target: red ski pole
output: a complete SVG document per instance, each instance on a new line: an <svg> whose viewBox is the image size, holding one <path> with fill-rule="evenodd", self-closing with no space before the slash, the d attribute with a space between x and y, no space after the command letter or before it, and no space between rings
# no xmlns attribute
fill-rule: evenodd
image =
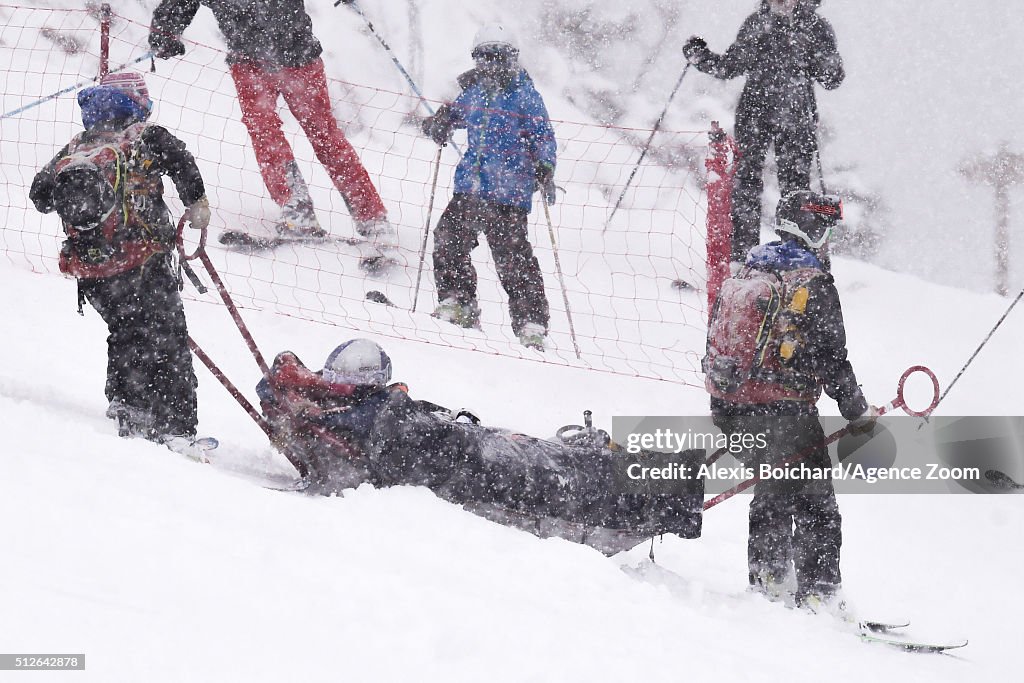
<svg viewBox="0 0 1024 683"><path fill-rule="evenodd" d="M919 365L908 368L901 377L898 384L897 396L878 411L881 416L900 408L909 415L917 417L927 417L937 406L940 392L938 379L930 369L924 366ZM905 400L904 392L906 381L915 372L922 372L932 381L933 397L929 407L922 411L915 411L908 406ZM778 463L780 466L799 461L822 446L827 446L850 432L850 424L831 434L822 442L809 447ZM706 501L702 507L705 511L755 485L759 480L759 476L755 476ZM717 453L708 458L709 462L713 462L721 454Z"/></svg>

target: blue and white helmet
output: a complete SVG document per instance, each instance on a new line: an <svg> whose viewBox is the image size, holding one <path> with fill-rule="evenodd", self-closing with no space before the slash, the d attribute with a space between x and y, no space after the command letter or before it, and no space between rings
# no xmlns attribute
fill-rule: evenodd
<svg viewBox="0 0 1024 683"><path fill-rule="evenodd" d="M328 356L321 376L330 383L341 384L383 386L390 381L392 374L392 366L390 358L377 343L367 339L358 338L342 343Z"/></svg>

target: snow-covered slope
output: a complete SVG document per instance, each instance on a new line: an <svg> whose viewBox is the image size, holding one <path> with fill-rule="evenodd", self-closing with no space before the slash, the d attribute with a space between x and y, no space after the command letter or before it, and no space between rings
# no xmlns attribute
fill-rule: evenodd
<svg viewBox="0 0 1024 683"><path fill-rule="evenodd" d="M770 681L1004 681L1016 667L1017 625L1024 601L1016 579L1023 559L1024 508L1017 496L846 496L839 501L844 515L843 569L847 596L863 615L913 619L922 637L970 637L971 645L954 656L915 656L860 643L825 618L807 617L745 594L745 500L738 498L709 511L700 541L668 539L655 545L659 566L671 572L642 582L619 568L644 566L647 547L609 559L589 549L496 526L415 489L360 490L339 498L314 498L260 488L258 481L288 482L290 468L208 373L199 371L201 430L222 437L216 465L196 465L147 442L121 440L103 415L103 326L91 310L81 319L75 314L73 284L56 277L33 275L4 266L0 271L9 333L0 340L0 416L5 444L0 462L0 524L6 549L0 567L0 640L7 652L86 652L88 665L74 680L117 681L331 680L676 681L685 677ZM410 383L415 395L451 405L470 405L488 422L545 435L590 407L603 425L612 415L704 412L703 393L675 386L386 340L398 377ZM847 304L854 361L873 400L890 399L899 370L923 361L948 378L1003 304L997 297L965 294L842 260L835 267ZM1010 364L1023 324L1019 316L995 337L943 406L949 412L1012 413L1022 368ZM245 314L265 354L289 347L314 366L341 339L356 332L250 312ZM188 305L192 333L249 395L259 374L220 306ZM945 316L933 315L935 301L950 304Z"/></svg>

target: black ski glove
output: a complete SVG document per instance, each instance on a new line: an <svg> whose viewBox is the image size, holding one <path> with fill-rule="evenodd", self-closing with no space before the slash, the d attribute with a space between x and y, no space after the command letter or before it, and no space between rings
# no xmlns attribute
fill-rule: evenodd
<svg viewBox="0 0 1024 683"><path fill-rule="evenodd" d="M185 46L179 38L159 31L152 31L149 36L149 44L153 51L155 57L162 59L167 59L185 54Z"/></svg>
<svg viewBox="0 0 1024 683"><path fill-rule="evenodd" d="M698 36L692 36L684 45L682 49L683 54L687 61L693 64L699 63L705 59L710 52L704 39Z"/></svg>
<svg viewBox="0 0 1024 683"><path fill-rule="evenodd" d="M849 422L849 433L854 435L873 434L874 429L880 416L880 410L875 406L869 405L867 410L859 417Z"/></svg>
<svg viewBox="0 0 1024 683"><path fill-rule="evenodd" d="M535 173L536 187L537 191L543 192L548 205L554 205L556 201L556 188L554 182L554 168L548 162L538 162L535 167Z"/></svg>
<svg viewBox="0 0 1024 683"><path fill-rule="evenodd" d="M429 137L437 144L443 146L449 142L452 132L451 108L447 103L437 109L435 114L424 119L422 125L423 133Z"/></svg>

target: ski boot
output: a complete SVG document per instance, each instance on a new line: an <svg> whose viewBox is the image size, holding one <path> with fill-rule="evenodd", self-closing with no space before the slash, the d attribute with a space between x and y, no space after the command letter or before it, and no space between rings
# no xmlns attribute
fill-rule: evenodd
<svg viewBox="0 0 1024 683"><path fill-rule="evenodd" d="M523 325L518 336L520 342L523 346L541 351L545 351L546 330L542 325L530 322Z"/></svg>
<svg viewBox="0 0 1024 683"><path fill-rule="evenodd" d="M857 621L843 598L834 586L827 588L820 588L807 592L798 592L796 596L796 604L798 608L812 614L830 616L842 622L853 624Z"/></svg>
<svg viewBox="0 0 1024 683"><path fill-rule="evenodd" d="M398 264L397 253L397 232L385 216L379 218L361 221L355 221L355 228L357 233L366 240L366 247L364 255L360 258L360 267L371 273L384 270L389 267Z"/></svg>
<svg viewBox="0 0 1024 683"><path fill-rule="evenodd" d="M787 597L791 596L791 590L787 585L785 580L779 580L772 574L768 572L749 573L749 586L748 591L762 595L771 602L781 602L785 601Z"/></svg>
<svg viewBox="0 0 1024 683"><path fill-rule="evenodd" d="M459 302L451 296L441 301L431 316L461 327L479 329L479 320L480 310L475 301L465 304Z"/></svg>
<svg viewBox="0 0 1024 683"><path fill-rule="evenodd" d="M280 216L275 228L278 236L284 239L307 240L324 239L328 233L321 228L313 207L312 201L307 198L297 198L294 194L292 199L282 207Z"/></svg>
<svg viewBox="0 0 1024 683"><path fill-rule="evenodd" d="M110 403L105 413L106 417L117 422L118 428L118 435L123 438L133 438L137 437L148 438L152 435L156 420L154 415L146 410L131 406L118 399L114 399Z"/></svg>

